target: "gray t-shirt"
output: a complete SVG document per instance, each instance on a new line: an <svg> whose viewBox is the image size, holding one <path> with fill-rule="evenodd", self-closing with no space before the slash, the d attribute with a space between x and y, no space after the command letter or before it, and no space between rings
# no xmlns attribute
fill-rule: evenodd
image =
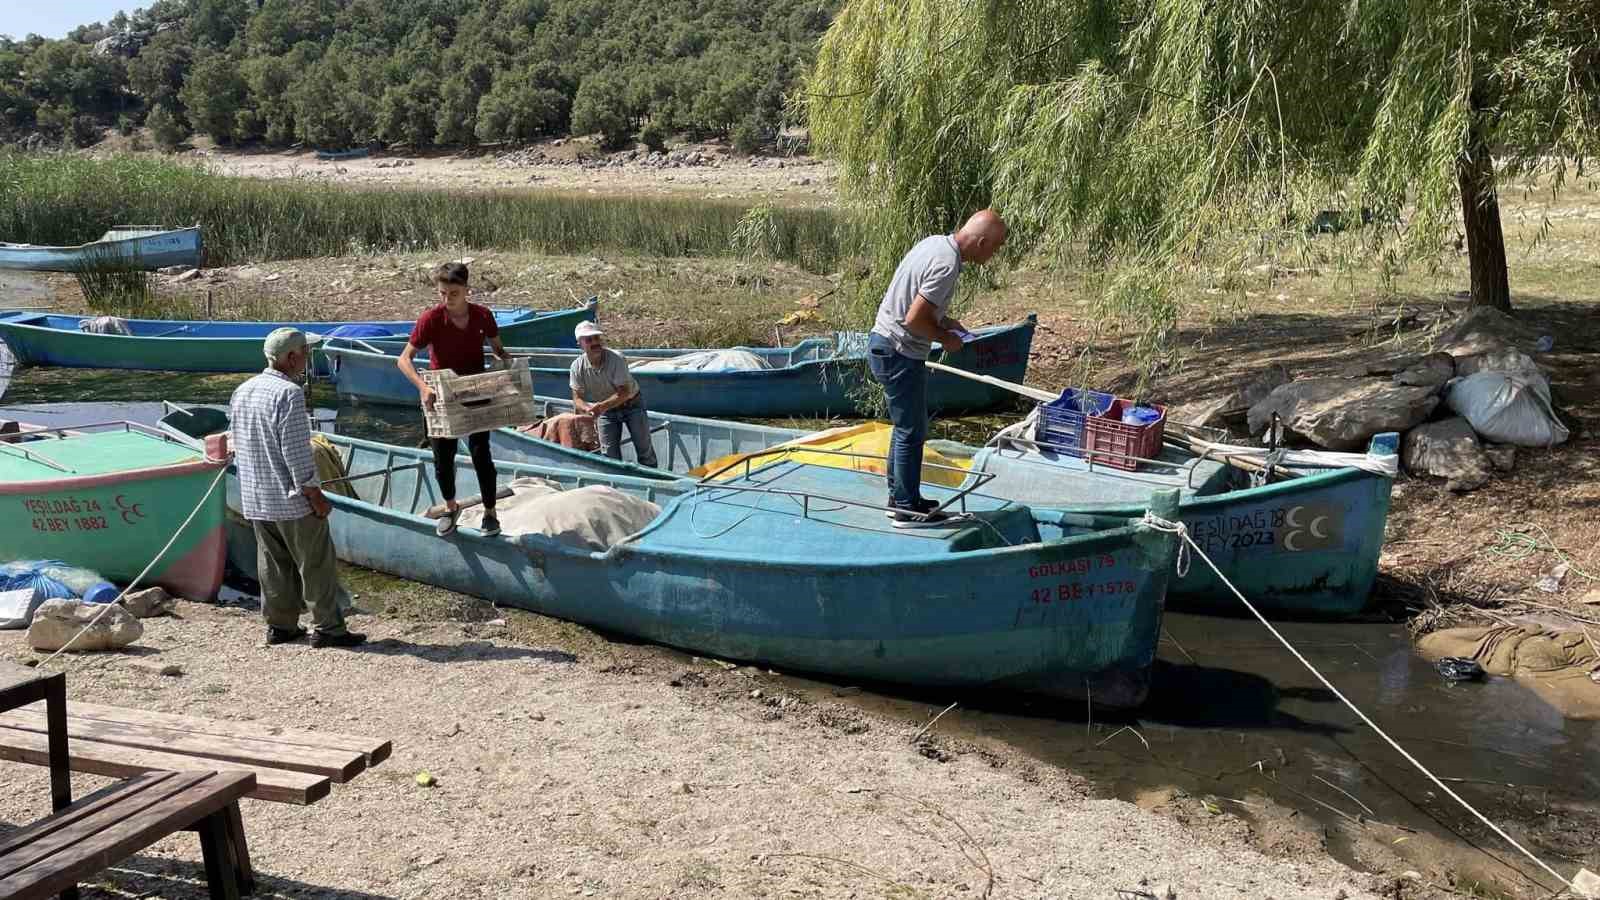
<svg viewBox="0 0 1600 900"><path fill-rule="evenodd" d="M931 350L931 342L913 334L904 326L905 319L919 294L936 307L941 318L947 315L961 269L960 251L954 240L948 235L933 235L919 242L904 257L897 268L878 310L872 331L888 338L900 354L915 359L927 359Z"/></svg>
<svg viewBox="0 0 1600 900"><path fill-rule="evenodd" d="M570 367L569 383L571 390L587 402L594 403L605 400L614 395L621 386L629 385L637 386L624 357L610 348L605 348L601 366L590 364L587 354L580 352Z"/></svg>

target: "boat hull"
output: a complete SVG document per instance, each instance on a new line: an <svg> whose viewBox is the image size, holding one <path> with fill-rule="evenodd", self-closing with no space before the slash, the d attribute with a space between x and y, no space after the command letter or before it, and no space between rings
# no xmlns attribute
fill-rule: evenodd
<svg viewBox="0 0 1600 900"><path fill-rule="evenodd" d="M875 388L862 353L823 360L812 359L767 370L735 371L634 372L645 404L651 411L683 415L758 418L792 416L819 417L861 415L865 400ZM337 393L349 401L390 405L415 405L418 401L417 389L398 371L392 356L340 347L327 351L335 364ZM955 355L939 360L953 366L1015 382L1023 381L1036 325L1032 316L1020 325L989 330ZM939 372L930 373L928 389L929 411L976 411L1014 402L1013 395L999 387ZM543 365L536 363L530 367L536 395L570 397L569 374L566 365ZM624 351L626 355L663 357L690 352L686 350ZM397 353L399 349L385 343L380 349ZM545 348L537 348L521 352L537 355Z"/></svg>
<svg viewBox="0 0 1600 900"><path fill-rule="evenodd" d="M341 560L511 606L704 654L847 679L964 689L999 687L1117 707L1137 706L1148 692L1165 594L1175 554L1174 538L1145 528L1123 527L1074 538L960 553L930 554L890 565L866 558L845 539L833 559L776 564L711 543L705 551L687 551L661 534L677 503L689 502L692 485L500 464L501 480L531 474L569 486L603 483L663 504L666 510L651 526L605 552L581 551L535 535L486 537L466 527L449 540L438 539L430 521L412 513L438 501L426 453L332 435L350 461L351 474L425 463L352 483L358 497L333 497L332 533Z"/></svg>
<svg viewBox="0 0 1600 900"><path fill-rule="evenodd" d="M1313 617L1348 617L1364 609L1374 583L1390 504L1392 478L1349 468L1321 471L1265 486L1183 497L1180 514L1197 543L1216 562L1223 574L1260 608L1279 614ZM697 438L703 420L653 414L652 428L659 469L638 466L632 447L623 447L623 460L563 447L506 429L493 433L492 446L497 459L659 479L674 478L727 453L758 451L801 436L801 432L735 423L707 422L705 442ZM1029 454L1025 463L989 450L974 452L975 470L994 472L1009 465L1012 475L981 487L982 492L1035 507L1136 519L1144 509L1140 502L1087 503L1080 460L1053 461ZM1185 577L1174 580L1167 599L1171 608L1205 612L1245 612L1239 602L1209 567L1197 560ZM1380 436L1370 453L1393 453ZM1127 478L1116 472L1104 477Z"/></svg>
<svg viewBox="0 0 1600 900"><path fill-rule="evenodd" d="M320 334L346 324L367 324L390 329L394 334L408 335L412 322L345 323L341 322L194 322L147 320L128 320L134 335L94 334L78 330L79 317L29 313L0 314L0 335L21 365L79 368L104 368L211 373L244 373L260 371L264 365L262 347L266 334L285 325ZM544 340L573 342L572 329L579 321L595 319L595 306L545 313L526 311L500 312L502 335L514 340ZM328 375L326 360L317 352L317 375Z"/></svg>
<svg viewBox="0 0 1600 900"><path fill-rule="evenodd" d="M221 583L227 549L225 526L226 497L221 485L201 504L221 464L194 463L87 478L0 483L0 505L7 513L0 517L0 559L59 559L97 572L110 581L126 584L139 575L153 559L157 562L141 585L160 585L175 595L198 601L214 600ZM179 534L179 528L197 504L201 508ZM178 537L164 554L161 550L176 532Z"/></svg>
<svg viewBox="0 0 1600 900"><path fill-rule="evenodd" d="M200 229L196 227L140 235L114 240L104 240L74 247L37 247L0 245L0 269L59 272L74 272L100 268L132 268L152 270L170 266L199 267L204 259Z"/></svg>

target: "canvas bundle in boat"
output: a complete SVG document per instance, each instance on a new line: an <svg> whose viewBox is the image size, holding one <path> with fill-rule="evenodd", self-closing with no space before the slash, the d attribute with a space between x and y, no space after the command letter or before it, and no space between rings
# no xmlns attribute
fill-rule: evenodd
<svg viewBox="0 0 1600 900"><path fill-rule="evenodd" d="M532 381L527 358L512 359L506 369L462 376L447 370L426 370L421 373L423 379L436 394L435 407L424 410L429 437L454 438L502 427L520 426L538 418L533 396Z"/></svg>
<svg viewBox="0 0 1600 900"><path fill-rule="evenodd" d="M574 548L603 551L645 527L659 515L660 507L651 502L603 485L594 485L565 491L548 482L532 478L518 478L510 483L514 496L498 501L496 512L504 535L542 535ZM462 511L460 525L470 528L480 527L483 513L481 506Z"/></svg>
<svg viewBox="0 0 1600 900"><path fill-rule="evenodd" d="M630 363L630 370L634 372L718 371L753 371L770 369L770 365L761 356L741 348L700 351L666 359L656 359Z"/></svg>
<svg viewBox="0 0 1600 900"><path fill-rule="evenodd" d="M129 336L131 332L125 319L112 316L99 316L80 320L79 325L80 330L94 334L109 334Z"/></svg>

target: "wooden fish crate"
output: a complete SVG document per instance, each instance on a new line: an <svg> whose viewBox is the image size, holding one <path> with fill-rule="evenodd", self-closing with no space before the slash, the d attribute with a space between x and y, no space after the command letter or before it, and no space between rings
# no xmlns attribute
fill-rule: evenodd
<svg viewBox="0 0 1600 900"><path fill-rule="evenodd" d="M510 360L506 369L462 376L447 370L425 370L419 374L437 396L435 406L424 410L429 438L459 438L473 433L527 424L539 418L534 402L531 375L526 357Z"/></svg>

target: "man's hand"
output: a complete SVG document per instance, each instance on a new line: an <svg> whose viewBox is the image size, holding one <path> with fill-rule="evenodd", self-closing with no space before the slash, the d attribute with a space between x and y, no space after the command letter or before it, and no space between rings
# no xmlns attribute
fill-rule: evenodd
<svg viewBox="0 0 1600 900"><path fill-rule="evenodd" d="M421 406L425 409L431 409L434 405L436 401L436 397L435 392L430 388L424 386L421 390Z"/></svg>
<svg viewBox="0 0 1600 900"><path fill-rule="evenodd" d="M963 340L952 331L947 331L939 337L939 342L946 354L954 354L960 351L963 346Z"/></svg>
<svg viewBox="0 0 1600 900"><path fill-rule="evenodd" d="M581 415L591 416L595 415L594 406L588 402L580 399L575 399L574 404L575 412Z"/></svg>
<svg viewBox="0 0 1600 900"><path fill-rule="evenodd" d="M313 514L319 518L328 518L332 511L332 505L320 488L309 488L306 493L307 498L311 505Z"/></svg>

